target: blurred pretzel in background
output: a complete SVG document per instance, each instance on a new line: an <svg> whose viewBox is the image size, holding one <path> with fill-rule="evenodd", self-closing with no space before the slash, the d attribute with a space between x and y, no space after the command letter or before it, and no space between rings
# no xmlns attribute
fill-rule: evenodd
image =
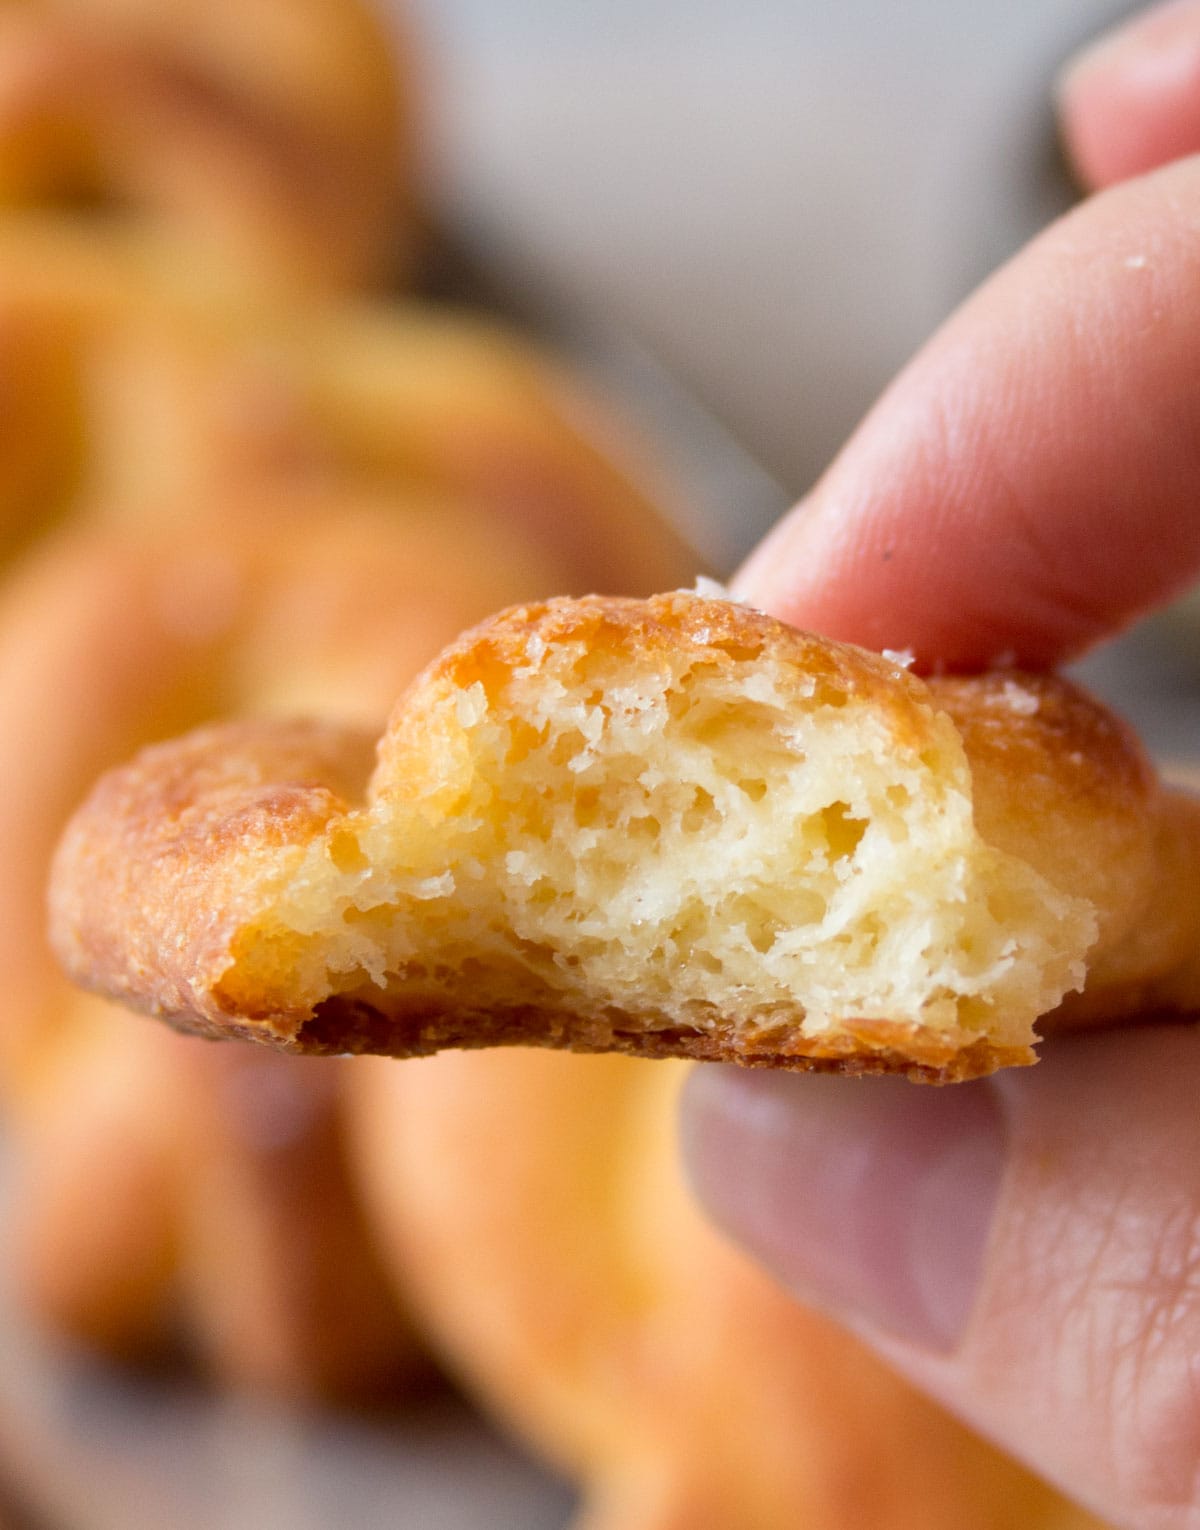
<svg viewBox="0 0 1200 1530"><path fill-rule="evenodd" d="M562 371L491 320L430 305L261 296L224 281L174 241L41 217L0 218L0 400L14 400L0 426L0 549L12 551L64 522L102 523L130 535L169 522L244 520L249 492L262 503L347 489L403 504L413 488L466 499L492 511L515 536L546 540L564 551L569 588L653 586L691 569L693 559L663 523L650 496L620 463L637 457L604 413Z"/></svg>
<svg viewBox="0 0 1200 1530"><path fill-rule="evenodd" d="M149 1354L180 1340L223 1380L272 1391L362 1394L395 1387L413 1366L414 1337L382 1275L345 1160L342 1071L178 1043L70 992L51 967L41 934L44 869L60 824L95 773L144 741L226 712L328 710L378 727L398 688L448 639L498 605L564 588L650 588L691 576L691 560L611 452L605 418L553 366L490 321L330 288L394 265L415 227L412 88L367 11L335 0L258 0L236 6L96 2L0 10L0 245L0 716L12 731L1 753L5 1002L0 1012L0 1104L16 1156L15 1216L7 1248L27 1301L57 1326L120 1354Z"/></svg>
<svg viewBox="0 0 1200 1530"><path fill-rule="evenodd" d="M385 28L366 5L327 0L9 0L0 11L0 206L75 206L108 216L169 226L213 264L260 283L347 284L411 269L418 217L418 70L396 30Z"/></svg>

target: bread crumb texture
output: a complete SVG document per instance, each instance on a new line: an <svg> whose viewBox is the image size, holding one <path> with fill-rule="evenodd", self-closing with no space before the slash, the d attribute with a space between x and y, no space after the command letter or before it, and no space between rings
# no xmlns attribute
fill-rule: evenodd
<svg viewBox="0 0 1200 1530"><path fill-rule="evenodd" d="M56 947L76 977L194 1030L252 1036L298 1050L418 1054L446 1046L518 1042L953 1079L1032 1059L1033 1023L1085 982L1085 959L1106 921L1118 939L1135 917L1112 859L1143 843L1157 785L1122 726L1065 682L1012 675L944 683L943 695L901 662L803 633L753 610L691 591L641 601L589 598L513 608L464 636L422 674L396 707L369 774L362 744L315 725L228 725L152 751L102 781L67 833L56 868L52 901ZM1059 811L1103 821L1102 854L1065 855L1044 815ZM990 781L977 790L965 740Z"/></svg>

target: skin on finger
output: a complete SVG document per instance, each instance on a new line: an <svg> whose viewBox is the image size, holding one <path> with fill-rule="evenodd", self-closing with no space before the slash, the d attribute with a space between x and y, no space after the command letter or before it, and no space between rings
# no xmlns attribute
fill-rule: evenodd
<svg viewBox="0 0 1200 1530"><path fill-rule="evenodd" d="M980 1086L926 1092L875 1080L854 1084L817 1078L733 1076L721 1070L700 1070L685 1106L685 1141L694 1181L711 1212L794 1291L848 1323L911 1380L1105 1519L1141 1530L1193 1530L1200 1521L1200 1112L1200 1032L1188 1027L1148 1027L1140 1031L1058 1039L1038 1068L1002 1074ZM939 1160L938 1141L957 1154L963 1172ZM897 1161L918 1181L897 1194Z"/></svg>
<svg viewBox="0 0 1200 1530"><path fill-rule="evenodd" d="M922 666L972 669L1010 661L1038 669L1067 660L1182 589L1200 570L1200 168L1192 159L1101 194L1052 227L986 284L938 333L884 395L810 496L777 526L733 582L741 597L799 625L875 648L911 649Z"/></svg>
<svg viewBox="0 0 1200 1530"><path fill-rule="evenodd" d="M1089 189L1099 189L1200 151L1200 0L1172 0L1135 16L1085 49L1065 68L1058 82L1058 103L1064 145L1080 182Z"/></svg>

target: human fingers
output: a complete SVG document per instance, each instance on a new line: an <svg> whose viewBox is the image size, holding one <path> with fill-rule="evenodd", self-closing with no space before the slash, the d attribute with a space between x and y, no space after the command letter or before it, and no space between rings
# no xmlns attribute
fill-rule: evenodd
<svg viewBox="0 0 1200 1530"><path fill-rule="evenodd" d="M1060 76L1057 95L1064 144L1080 182L1095 190L1200 151L1200 0L1170 0L1138 14L1102 36L1071 60Z"/></svg>
<svg viewBox="0 0 1200 1530"><path fill-rule="evenodd" d="M684 1105L685 1148L693 1181L712 1216L799 1296L846 1322L910 1379L1108 1521L1139 1530L1193 1530L1200 1521L1200 1115L1200 1031L1163 1027L1063 1039L1048 1050L1041 1066L946 1090L922 1090L898 1081L741 1074L715 1067L696 1070Z"/></svg>
<svg viewBox="0 0 1200 1530"><path fill-rule="evenodd" d="M776 527L734 580L743 597L795 623L876 648L912 649L922 665L972 669L1007 660L1038 668L1069 659L1181 589L1200 571L1200 393L1194 384L1200 361L1200 160L1188 160L1096 196L1043 234L979 290L920 353L876 405L811 495Z"/></svg>

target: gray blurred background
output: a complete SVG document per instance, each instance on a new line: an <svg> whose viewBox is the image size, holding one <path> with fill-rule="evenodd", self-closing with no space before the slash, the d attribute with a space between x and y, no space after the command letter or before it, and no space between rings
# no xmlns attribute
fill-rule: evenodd
<svg viewBox="0 0 1200 1530"><path fill-rule="evenodd" d="M811 482L884 383L960 298L1072 199L1054 134L1051 95L1055 71L1077 46L1134 7L1109 0L904 0L503 0L437 0L422 9L435 75L436 161L444 202L497 259L587 306L594 317L622 325L715 412L793 498ZM762 528L763 511L736 524L731 541L742 551Z"/></svg>

